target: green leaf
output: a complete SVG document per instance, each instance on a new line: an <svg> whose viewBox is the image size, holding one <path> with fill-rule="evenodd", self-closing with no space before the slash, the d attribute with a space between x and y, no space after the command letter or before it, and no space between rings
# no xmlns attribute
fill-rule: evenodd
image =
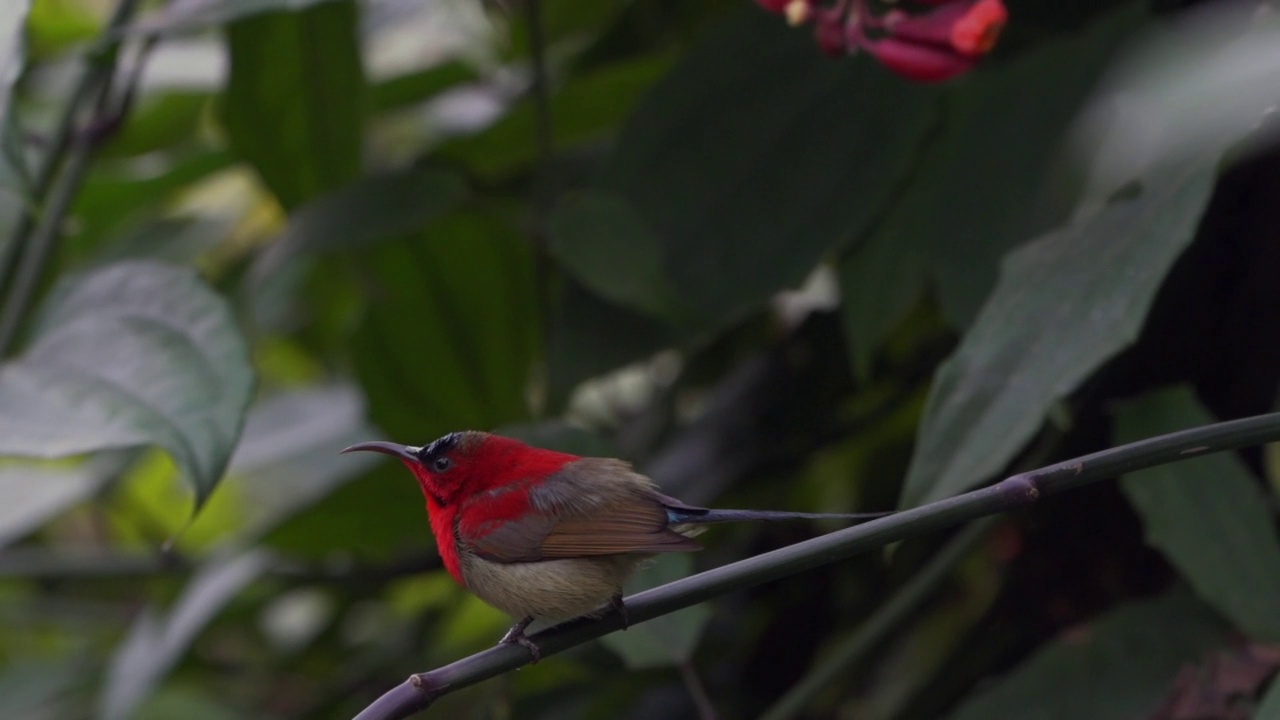
<svg viewBox="0 0 1280 720"><path fill-rule="evenodd" d="M687 313L681 306L663 271L662 247L623 198L604 192L588 192L560 205L550 219L551 251L559 263L582 283L602 298L679 325Z"/></svg>
<svg viewBox="0 0 1280 720"><path fill-rule="evenodd" d="M453 214L432 225L422 236L405 241L382 244L364 254L361 264L377 285L368 288L369 304L362 327L352 340L356 369L369 398L371 419L390 434L407 442L422 442L456 429L492 427L527 419L525 392L537 344L539 323L535 302L532 256L523 237L500 217L471 212Z"/></svg>
<svg viewBox="0 0 1280 720"><path fill-rule="evenodd" d="M645 55L635 60L612 64L571 79L551 95L550 108L556 149L560 152L590 143L611 140L644 91L648 90L672 65L672 57L665 55ZM502 177L527 167L537 159L537 112L531 99L518 103L496 123L479 134L450 141L439 150L443 157L463 164L477 174L489 177Z"/></svg>
<svg viewBox="0 0 1280 720"><path fill-rule="evenodd" d="M232 459L226 479L206 509L184 534L184 538L200 534L202 521L221 515L233 516L237 529L235 533L219 535L218 542L247 542L265 534L285 520L322 499L344 483L364 473L378 461L377 457L357 457L360 453L338 456L339 449L380 435L365 419L364 397L357 387L349 385L331 385L286 392L271 397L254 407L246 421L242 439Z"/></svg>
<svg viewBox="0 0 1280 720"><path fill-rule="evenodd" d="M1083 627L1072 628L995 684L962 703L950 720L1128 720L1147 716L1159 703L1181 668L1224 642L1224 627L1186 591L1174 591L1158 598L1125 604Z"/></svg>
<svg viewBox="0 0 1280 720"><path fill-rule="evenodd" d="M97 249L124 223L149 211L153 213L191 186L233 165L235 158L225 151L200 149L192 151L168 153L154 157L148 161L160 166L159 170L140 177L135 162L96 162L75 202L73 215L85 224L80 234L67 238L66 244L79 248Z"/></svg>
<svg viewBox="0 0 1280 720"><path fill-rule="evenodd" d="M655 353L684 339L686 335L655 319L612 304L583 288L581 284L571 278L566 280L558 301L551 328L547 358L551 405L558 406L580 382ZM601 328L609 328L608 334L601 332Z"/></svg>
<svg viewBox="0 0 1280 720"><path fill-rule="evenodd" d="M1142 520L1148 542L1162 552L1204 600L1229 618L1244 632L1262 641L1280 641L1280 548L1268 498L1243 462L1234 454L1222 453L1125 475L1120 485ZM1199 405L1188 388L1180 387L1151 394L1122 407L1117 414L1116 443L1126 443L1216 421Z"/></svg>
<svg viewBox="0 0 1280 720"><path fill-rule="evenodd" d="M46 522L68 507L89 498L121 469L119 457L99 455L86 462L74 464L58 463L7 462L0 466L0 548L43 526Z"/></svg>
<svg viewBox="0 0 1280 720"><path fill-rule="evenodd" d="M355 2L347 0L314 6L299 12L261 14L237 21L226 28L231 68L224 99L223 116L232 149L255 168L267 186L288 210L316 196L354 180L360 174L365 85L358 46L358 16Z"/></svg>
<svg viewBox="0 0 1280 720"><path fill-rule="evenodd" d="M64 281L50 298L40 316L31 345L22 356L0 368L0 454L30 457L55 458L101 450L155 444L167 450L194 486L197 506L203 503L220 478L235 444L255 382L246 347L225 302L188 270L153 262L122 262Z"/></svg>
<svg viewBox="0 0 1280 720"><path fill-rule="evenodd" d="M163 10L142 18L129 27L128 32L136 34L169 34L192 31L216 25L221 25L267 13L280 12L300 12L316 6L345 0L188 0L169 4Z"/></svg>
<svg viewBox="0 0 1280 720"><path fill-rule="evenodd" d="M1083 221L1052 231L1010 254L1003 264L999 284L954 354L941 366L934 380L903 493L904 508L960 493L999 472L1039 428L1047 412L1106 361L1135 341L1154 296L1173 262L1191 240L1214 183L1215 163L1203 161L1153 173L1136 198L1116 202Z"/></svg>
<svg viewBox="0 0 1280 720"><path fill-rule="evenodd" d="M226 603L262 574L270 566L271 556L263 551L252 551L208 563L193 577L168 613L162 613L153 607L146 608L133 624L127 636L116 650L107 669L104 688L99 698L97 716L100 720L121 720L130 716L156 685L181 657L198 634Z"/></svg>
<svg viewBox="0 0 1280 720"><path fill-rule="evenodd" d="M874 234L865 242L841 259L838 267L843 325L856 376L864 381L869 378L873 359L884 340L903 320L925 291L927 276L927 256L918 235L903 235L890 231L882 231Z"/></svg>
<svg viewBox="0 0 1280 720"><path fill-rule="evenodd" d="M45 660L17 655L9 658L0 672L0 717L11 718L46 718L67 717L74 714L65 699L68 694L84 681L84 668L77 662Z"/></svg>
<svg viewBox="0 0 1280 720"><path fill-rule="evenodd" d="M1255 712L1254 720L1280 720L1280 681L1273 679L1270 688L1262 698Z"/></svg>
<svg viewBox="0 0 1280 720"><path fill-rule="evenodd" d="M689 661L700 639L704 628L711 615L710 607L705 603L692 606L631 627L624 632L612 633L600 639L606 646L620 656L629 668L636 669L677 665ZM687 554L665 553L646 563L626 585L625 592L629 595L686 577L693 572L693 559Z"/></svg>
<svg viewBox="0 0 1280 720"><path fill-rule="evenodd" d="M1014 246L1069 219L1079 187L1078 174L1063 158L1067 131L1119 47L1147 17L1146 2L1130 2L1081 32L1057 38L1003 65L995 64L952 88L946 107L946 121L908 191L881 232L915 239L926 248L941 307L949 319L961 328L970 324L996 284L1000 259Z"/></svg>
<svg viewBox="0 0 1280 720"><path fill-rule="evenodd" d="M411 105L428 99L444 91L467 82L474 82L481 79L476 70L466 63L459 61L450 61L428 68L380 81L370 87L370 111L375 114L392 110Z"/></svg>
<svg viewBox="0 0 1280 720"><path fill-rule="evenodd" d="M0 5L0 186L17 190L22 197L27 195L28 182L20 135L13 110L12 91L25 65L26 58L24 38L24 29L31 4L29 0L9 0Z"/></svg>
<svg viewBox="0 0 1280 720"><path fill-rule="evenodd" d="M677 293L705 324L720 326L766 301L775 291L798 285L827 253L867 230L911 170L934 116L936 90L904 82L871 62L832 62L815 51L811 35L789 29L775 15L744 7L734 21L718 27L648 94L623 129L599 186L625 196L661 245L665 271ZM626 271L621 260L612 274Z"/></svg>
<svg viewBox="0 0 1280 720"><path fill-rule="evenodd" d="M378 241L418 231L456 205L465 196L465 188L457 177L442 172L416 169L365 177L313 200L292 213L286 230L256 259L251 275L256 285L282 267L291 259L303 253L321 253L345 248L361 249Z"/></svg>

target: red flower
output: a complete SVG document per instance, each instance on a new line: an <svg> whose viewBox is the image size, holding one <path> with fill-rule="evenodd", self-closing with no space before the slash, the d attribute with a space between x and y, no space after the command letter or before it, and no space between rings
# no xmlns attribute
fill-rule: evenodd
<svg viewBox="0 0 1280 720"><path fill-rule="evenodd" d="M890 69L911 79L922 82L936 82L946 80L971 69L978 58L993 47L1007 20L1007 11L1001 0L952 0L923 15L912 15L896 10L886 14L882 26L888 35L878 39L871 39L859 32L856 36L858 45Z"/></svg>
<svg viewBox="0 0 1280 720"><path fill-rule="evenodd" d="M888 37L863 47L866 51L874 56L884 65L891 70L910 79L920 82L940 82L970 70L976 63L976 59L927 45L910 43L892 37Z"/></svg>
<svg viewBox="0 0 1280 720"><path fill-rule="evenodd" d="M885 26L893 37L912 42L939 46L967 56L977 56L987 53L994 45L1007 21L1008 14L1002 0L954 0L930 12L920 15L909 15L900 11L893 11L886 16Z"/></svg>
<svg viewBox="0 0 1280 720"><path fill-rule="evenodd" d="M765 9L777 13L782 13L791 0L756 0L757 4L758 4Z"/></svg>

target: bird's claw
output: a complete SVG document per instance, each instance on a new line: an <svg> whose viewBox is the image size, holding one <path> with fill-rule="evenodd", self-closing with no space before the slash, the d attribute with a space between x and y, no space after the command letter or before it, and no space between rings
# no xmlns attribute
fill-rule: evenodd
<svg viewBox="0 0 1280 720"><path fill-rule="evenodd" d="M533 617L528 617L511 627L499 642L500 645L505 644L517 644L529 651L532 658L532 664L538 663L541 658L541 651L538 645L531 640L526 636L524 631L532 621Z"/></svg>
<svg viewBox="0 0 1280 720"><path fill-rule="evenodd" d="M613 596L610 600L610 604L616 611L620 617L623 631L629 628L629 619L627 610L621 594Z"/></svg>

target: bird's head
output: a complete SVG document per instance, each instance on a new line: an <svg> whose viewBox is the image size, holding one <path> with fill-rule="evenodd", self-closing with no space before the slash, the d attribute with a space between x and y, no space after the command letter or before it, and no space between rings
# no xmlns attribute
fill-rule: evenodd
<svg viewBox="0 0 1280 720"><path fill-rule="evenodd" d="M415 476L425 496L441 507L449 506L475 494L514 483L540 480L577 457L532 447L514 439L477 431L452 432L422 446L411 446L382 441L361 442L346 448L341 452L370 451L395 456L401 460Z"/></svg>

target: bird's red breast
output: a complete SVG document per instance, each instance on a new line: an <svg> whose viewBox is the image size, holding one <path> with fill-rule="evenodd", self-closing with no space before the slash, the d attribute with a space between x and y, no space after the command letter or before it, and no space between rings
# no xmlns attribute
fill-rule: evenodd
<svg viewBox="0 0 1280 720"><path fill-rule="evenodd" d="M413 472L424 494L430 522L445 567L459 584L466 586L459 554L458 539L482 539L508 524L525 518L531 511L530 492L579 456L533 447L514 439L479 433L463 435L449 453L454 465L448 472L436 473L423 464L407 460L403 463Z"/></svg>

